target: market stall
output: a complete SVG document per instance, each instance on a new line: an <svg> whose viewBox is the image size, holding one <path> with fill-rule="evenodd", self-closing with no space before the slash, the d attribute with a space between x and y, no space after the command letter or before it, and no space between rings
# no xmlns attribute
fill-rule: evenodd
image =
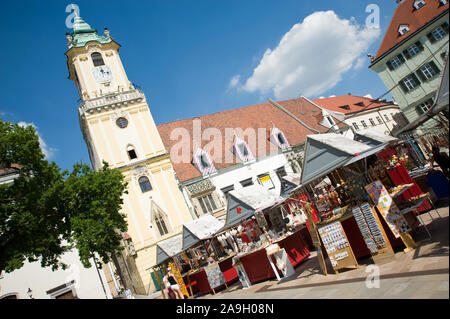
<svg viewBox="0 0 450 319"><path fill-rule="evenodd" d="M225 287L237 281L237 271L232 267L231 256L226 253L218 241L213 235L224 226L224 223L218 220L211 215L205 215L197 219L183 225L182 238L183 253L188 256L187 261L190 267L184 273L185 281L192 294L199 292L203 294L206 294L211 292L215 294L216 290Z"/></svg>
<svg viewBox="0 0 450 319"><path fill-rule="evenodd" d="M225 226L216 236L226 251L234 253L233 265L237 270L239 277L244 287L254 283L276 277L278 279L294 274L293 268L309 256L309 252L299 232L290 230L285 226L288 222L279 206L287 200L274 190L269 190L259 185L253 185L241 189L230 191L228 199L228 207ZM288 186L291 190L297 185L286 185L282 187L281 193L286 193Z"/></svg>
<svg viewBox="0 0 450 319"><path fill-rule="evenodd" d="M166 296L164 292L165 286L163 283L163 279L161 275L166 272L167 268L170 267L173 273L183 295L188 298L193 297L189 293L182 277L180 264L176 260L176 256L182 252L182 236L183 235L179 234L162 241L157 244L156 249L156 265L152 267L153 270L162 294L163 298L166 299ZM173 293L169 287L168 292L170 298L175 298Z"/></svg>
<svg viewBox="0 0 450 319"><path fill-rule="evenodd" d="M380 197L373 196L373 190L382 185L385 178L391 191L384 190L388 194L394 190L387 173L386 176L369 176L368 169L371 162L387 147L396 142L394 138L381 136L370 132L363 135L357 136L358 141L333 133L308 136L301 181L303 186L310 193L321 220L317 225L322 243L332 264L333 268L336 272L343 268L358 267L357 259L367 256L371 256L375 263L384 262L388 259L393 257L393 247L404 245L406 252L418 246L409 234L413 227L417 227L418 221L414 215L406 215L416 208L417 202L408 202L409 208L399 214L394 207L396 202L391 199L388 210L385 214L379 201ZM402 183L403 193L408 189ZM382 200L389 200L386 196Z"/></svg>

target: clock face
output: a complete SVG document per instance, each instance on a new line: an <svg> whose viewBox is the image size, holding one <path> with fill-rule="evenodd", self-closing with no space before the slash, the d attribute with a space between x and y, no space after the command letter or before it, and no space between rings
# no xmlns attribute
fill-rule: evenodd
<svg viewBox="0 0 450 319"><path fill-rule="evenodd" d="M112 79L112 73L109 67L104 65L102 66L94 67L93 69L93 73L94 77L97 82L102 82L111 81Z"/></svg>

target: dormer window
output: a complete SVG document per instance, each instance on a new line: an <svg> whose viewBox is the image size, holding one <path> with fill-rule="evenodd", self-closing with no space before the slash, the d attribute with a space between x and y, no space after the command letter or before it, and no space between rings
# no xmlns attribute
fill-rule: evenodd
<svg viewBox="0 0 450 319"><path fill-rule="evenodd" d="M193 163L200 172L204 175L210 174L216 171L216 170L210 157L208 153L202 149L198 148L195 152L194 154Z"/></svg>
<svg viewBox="0 0 450 319"><path fill-rule="evenodd" d="M344 106L340 106L338 107L346 110L350 110L350 106L348 105L342 105Z"/></svg>
<svg viewBox="0 0 450 319"><path fill-rule="evenodd" d="M270 140L273 144L277 145L279 148L284 149L290 147L290 145L283 132L274 126L271 133Z"/></svg>
<svg viewBox="0 0 450 319"><path fill-rule="evenodd" d="M414 7L417 11L418 10L425 5L425 1L423 0L416 0L414 3Z"/></svg>
<svg viewBox="0 0 450 319"><path fill-rule="evenodd" d="M254 158L254 157L246 142L242 139L236 136L235 139L233 151L236 156L243 162L247 162L255 159Z"/></svg>
<svg viewBox="0 0 450 319"><path fill-rule="evenodd" d="M400 35L404 35L409 32L409 27L406 25L400 25L398 31Z"/></svg>
<svg viewBox="0 0 450 319"><path fill-rule="evenodd" d="M106 65L105 64L101 54L97 52L95 52L91 54L91 56L92 60L95 67L100 66Z"/></svg>
<svg viewBox="0 0 450 319"><path fill-rule="evenodd" d="M336 124L332 117L330 116L326 116L327 119L330 125L332 126L336 125Z"/></svg>

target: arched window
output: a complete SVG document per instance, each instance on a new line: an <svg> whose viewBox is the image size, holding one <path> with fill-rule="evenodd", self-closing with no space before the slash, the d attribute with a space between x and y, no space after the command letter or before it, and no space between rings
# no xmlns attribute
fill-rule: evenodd
<svg viewBox="0 0 450 319"><path fill-rule="evenodd" d="M137 155L135 151L133 146L131 145L130 144L127 148L127 152L130 160L138 158L137 157Z"/></svg>
<svg viewBox="0 0 450 319"><path fill-rule="evenodd" d="M150 182L148 178L149 177L143 176L141 177L140 177L138 181L142 192L144 193L145 192L152 190L152 187Z"/></svg>
<svg viewBox="0 0 450 319"><path fill-rule="evenodd" d="M92 60L95 67L105 65L101 54L97 52L95 52L91 54L91 56Z"/></svg>
<svg viewBox="0 0 450 319"><path fill-rule="evenodd" d="M157 226L159 232L161 236L166 235L168 232L168 228L167 230L166 224L162 215L158 212L159 213L156 213L154 217L154 221Z"/></svg>

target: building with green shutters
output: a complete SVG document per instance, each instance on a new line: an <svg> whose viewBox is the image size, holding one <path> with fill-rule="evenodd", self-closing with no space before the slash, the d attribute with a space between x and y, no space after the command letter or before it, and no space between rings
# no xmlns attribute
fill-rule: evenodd
<svg viewBox="0 0 450 319"><path fill-rule="evenodd" d="M413 122L422 114L428 111L433 105L437 89L439 88L448 52L449 28L449 7L448 0L404 0L399 1L387 31L375 57L371 56L372 60L369 68L377 73L390 92L394 100L400 107L409 122ZM420 128L430 128L438 124L437 120L429 120Z"/></svg>

